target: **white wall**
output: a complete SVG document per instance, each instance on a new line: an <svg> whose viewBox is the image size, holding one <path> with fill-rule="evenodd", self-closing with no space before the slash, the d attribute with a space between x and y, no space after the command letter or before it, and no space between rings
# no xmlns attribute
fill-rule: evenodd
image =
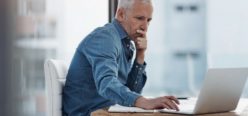
<svg viewBox="0 0 248 116"><path fill-rule="evenodd" d="M209 0L207 1L208 5L208 9L207 14L208 19L207 23L208 29L207 27L208 49L208 63L209 67L248 67L248 12L247 14L248 8L248 1L246 0ZM243 97L247 97L248 95L248 84L247 82L243 95Z"/></svg>
<svg viewBox="0 0 248 116"><path fill-rule="evenodd" d="M60 12L64 14L64 31L63 36L64 34L64 40L63 53L65 53L63 57L67 61L71 61L71 59L73 55L75 50L80 42L83 38L97 27L102 26L108 22L108 0L63 0L65 1L64 6L64 11L66 12Z"/></svg>
<svg viewBox="0 0 248 116"><path fill-rule="evenodd" d="M246 0L207 0L207 27L208 49L208 59L209 67L243 67L248 66L248 12L247 14L248 8L248 1Z"/></svg>
<svg viewBox="0 0 248 116"><path fill-rule="evenodd" d="M145 59L148 64L146 69L148 78L147 77L147 82L144 89L143 93L146 95L151 95L155 96L159 94L163 94L163 90L162 89L164 84L161 77L163 77L164 73L163 73L165 69L160 67L166 63L166 61L164 60L166 53L166 47L164 44L166 40L165 39L165 34L166 26L163 24L165 24L166 16L166 11L164 6L165 6L166 1L164 0L155 0L153 1L154 9L153 14L153 18L151 22L149 27L147 36L148 42L148 46ZM152 94L155 92L157 94Z"/></svg>
<svg viewBox="0 0 248 116"><path fill-rule="evenodd" d="M153 0L154 10L153 19L149 28L148 35L148 45L146 57L147 67L147 74L148 78L147 83L143 92L146 95L158 96L159 95L170 95L187 96L196 94L199 85L203 76L202 72L205 71L205 26L204 28L205 20L205 2L196 0ZM188 8L193 5L197 7L197 12L194 12ZM180 12L176 10L178 5L183 6L184 10ZM193 57L192 53L196 53L198 57Z"/></svg>

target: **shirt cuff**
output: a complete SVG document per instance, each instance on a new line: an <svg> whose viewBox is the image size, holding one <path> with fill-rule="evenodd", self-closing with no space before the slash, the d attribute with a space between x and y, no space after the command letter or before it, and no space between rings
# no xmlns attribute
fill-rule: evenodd
<svg viewBox="0 0 248 116"><path fill-rule="evenodd" d="M144 71L146 67L146 62L143 63L145 64L139 64L135 59L133 66L140 71Z"/></svg>
<svg viewBox="0 0 248 116"><path fill-rule="evenodd" d="M127 104L126 105L130 107L133 107L134 106L137 99L138 98L142 95L139 94L134 92L133 91L131 95L130 93L129 99L127 100Z"/></svg>

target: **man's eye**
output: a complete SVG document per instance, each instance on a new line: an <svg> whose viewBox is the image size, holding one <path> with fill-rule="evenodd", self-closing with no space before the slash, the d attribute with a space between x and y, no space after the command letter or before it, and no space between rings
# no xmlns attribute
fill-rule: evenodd
<svg viewBox="0 0 248 116"><path fill-rule="evenodd" d="M149 18L148 21L149 22L153 19Z"/></svg>
<svg viewBox="0 0 248 116"><path fill-rule="evenodd" d="M144 20L146 18L142 17L136 17L136 19L140 20Z"/></svg>

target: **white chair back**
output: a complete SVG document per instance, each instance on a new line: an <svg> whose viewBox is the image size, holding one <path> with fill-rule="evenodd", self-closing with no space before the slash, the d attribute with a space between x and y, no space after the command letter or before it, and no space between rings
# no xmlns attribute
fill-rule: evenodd
<svg viewBox="0 0 248 116"><path fill-rule="evenodd" d="M62 90L65 83L66 76L68 71L68 65L66 65L66 63L60 60L59 60L50 59L46 60L44 65L45 77L46 98L46 100L47 116L62 116Z"/></svg>

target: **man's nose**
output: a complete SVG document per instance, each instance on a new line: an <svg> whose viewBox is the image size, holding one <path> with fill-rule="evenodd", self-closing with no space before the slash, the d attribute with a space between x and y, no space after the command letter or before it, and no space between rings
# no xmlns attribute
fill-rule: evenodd
<svg viewBox="0 0 248 116"><path fill-rule="evenodd" d="M148 26L149 26L149 22L148 21L144 21L141 27L141 31L142 30L146 32L147 32Z"/></svg>

